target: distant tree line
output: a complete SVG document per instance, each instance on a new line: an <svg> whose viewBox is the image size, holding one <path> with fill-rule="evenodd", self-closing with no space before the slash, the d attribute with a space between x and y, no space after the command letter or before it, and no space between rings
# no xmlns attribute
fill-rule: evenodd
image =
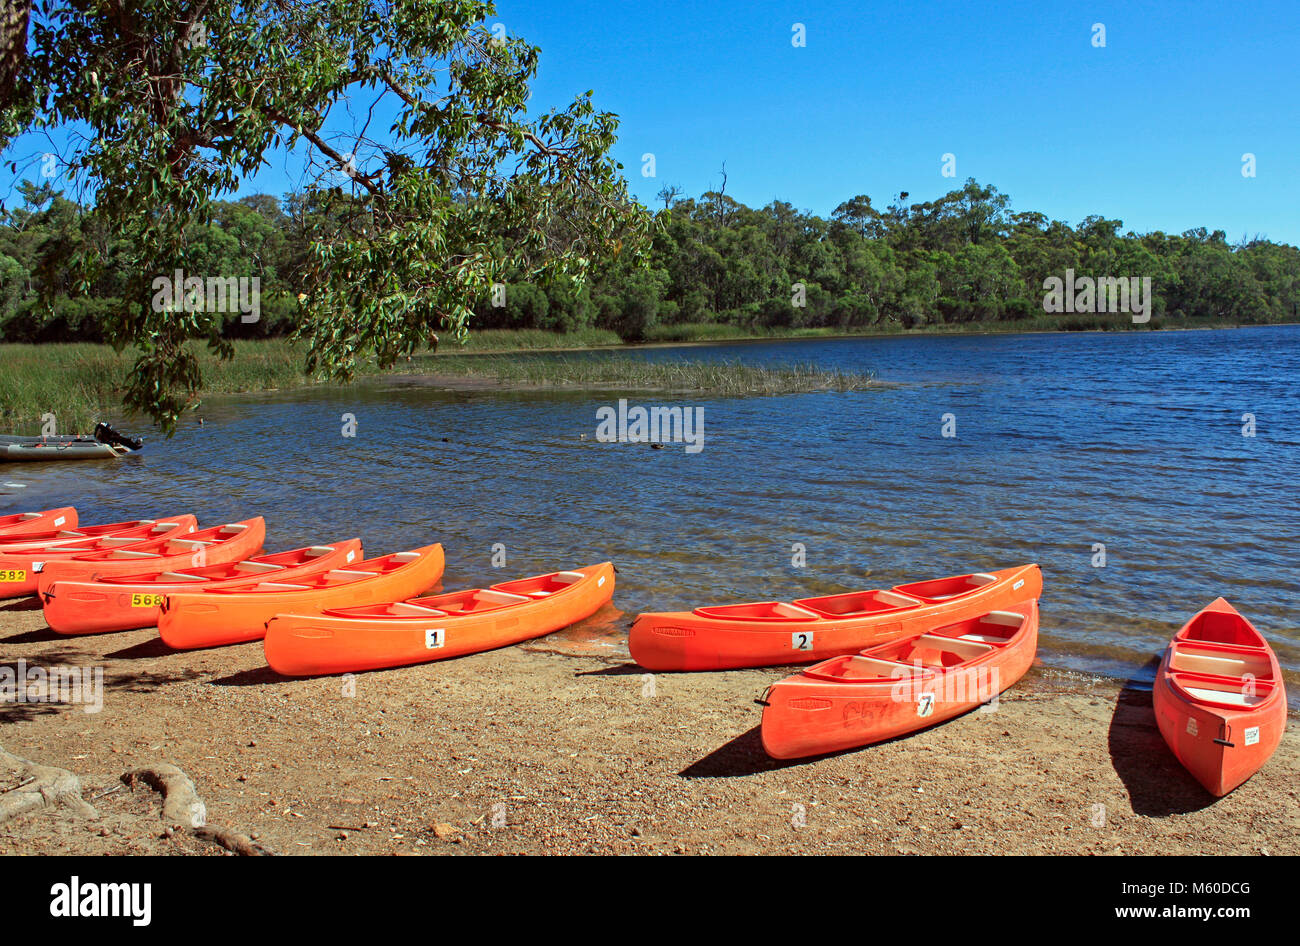
<svg viewBox="0 0 1300 946"><path fill-rule="evenodd" d="M881 210L864 194L840 204L826 220L779 201L754 210L717 191L684 199L677 188L665 188L648 262L623 259L605 266L583 285L509 280L477 303L470 328L611 329L627 340L639 340L654 330L681 324L727 324L749 329L824 327L850 331L965 323L1033 320L1063 328L1124 327L1128 318L1111 314L1046 315L1043 281L1072 269L1078 277L1151 277L1154 294L1152 325L1267 323L1300 319L1300 248L1259 238L1230 243L1223 231L1121 233L1123 222L1090 215L1075 227L1037 212L1013 212L1006 195L973 180L933 201L908 204L904 193ZM0 212L0 341L100 341L100 318L128 286L127 274L111 262L133 254L107 238L92 208L81 207L50 186L24 182L19 189L22 206ZM249 325L232 313L225 323L230 338L289 334L299 318L298 277L310 263L309 236L323 216L347 212L293 193L282 200L265 194L214 203L212 217L189 233L188 274L261 278L261 319ZM77 284L66 262L89 246L109 262L89 284ZM510 259L508 234L496 250Z"/></svg>

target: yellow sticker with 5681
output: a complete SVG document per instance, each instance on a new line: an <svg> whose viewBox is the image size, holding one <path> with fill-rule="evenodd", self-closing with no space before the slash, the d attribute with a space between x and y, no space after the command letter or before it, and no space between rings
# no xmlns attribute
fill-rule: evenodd
<svg viewBox="0 0 1300 946"><path fill-rule="evenodd" d="M22 569L0 569L0 582L22 582L26 581L27 575L26 570Z"/></svg>
<svg viewBox="0 0 1300 946"><path fill-rule="evenodd" d="M161 607L165 599L165 594L136 593L131 595L131 607Z"/></svg>

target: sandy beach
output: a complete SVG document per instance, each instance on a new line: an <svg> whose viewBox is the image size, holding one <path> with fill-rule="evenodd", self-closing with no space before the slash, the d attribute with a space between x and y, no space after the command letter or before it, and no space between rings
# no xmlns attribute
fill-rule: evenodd
<svg viewBox="0 0 1300 946"><path fill-rule="evenodd" d="M1036 667L989 712L978 711L909 738L854 752L788 765L767 759L758 741L758 697L783 669L647 676L616 647L580 647L552 639L446 662L344 678L287 680L266 669L260 644L194 652L170 652L151 630L64 639L48 630L34 601L0 605L3 666L103 668L103 708L33 702L0 705L0 747L15 757L72 772L93 811L53 804L0 823L0 854L227 854L219 843L164 825L160 794L139 782L127 788L124 773L169 762L191 777L211 825L279 854L637 853L642 854L1300 854L1300 739L1294 722L1272 761L1243 787L1219 801L1206 794L1170 755L1155 727L1148 693L1122 689L1119 683ZM21 782L11 765L5 790Z"/></svg>

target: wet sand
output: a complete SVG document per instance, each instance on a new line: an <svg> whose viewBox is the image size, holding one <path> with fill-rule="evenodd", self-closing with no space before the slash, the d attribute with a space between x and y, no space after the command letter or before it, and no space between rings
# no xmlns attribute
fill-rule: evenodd
<svg viewBox="0 0 1300 946"><path fill-rule="evenodd" d="M156 792L122 787L123 773L160 762L174 763L193 779L212 825L244 833L281 854L594 853L695 854L799 853L968 854L1300 854L1300 737L1294 720L1276 755L1260 773L1227 798L1213 799L1175 762L1155 728L1149 693L1124 690L1113 681L1035 668L989 712L978 711L905 739L845 754L791 764L770 761L759 744L757 698L782 669L648 676L613 645L583 646L555 639L440 663L342 678L288 680L265 668L260 644L193 652L171 653L150 630L69 639L50 633L34 603L0 603L0 665L103 667L103 710L38 703L0 705L0 747L20 758L73 771L98 818L52 806L0 824L0 854L224 854L222 847L164 827Z"/></svg>

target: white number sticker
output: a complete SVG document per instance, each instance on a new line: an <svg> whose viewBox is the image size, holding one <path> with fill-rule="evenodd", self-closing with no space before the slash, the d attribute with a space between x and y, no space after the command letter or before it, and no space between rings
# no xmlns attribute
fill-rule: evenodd
<svg viewBox="0 0 1300 946"><path fill-rule="evenodd" d="M1187 722L1186 731L1188 735L1197 736L1198 734L1198 727L1196 719L1193 717L1189 717Z"/></svg>
<svg viewBox="0 0 1300 946"><path fill-rule="evenodd" d="M932 714L934 706L934 701L935 697L933 693L921 693L918 698L917 713L919 717L927 717Z"/></svg>
<svg viewBox="0 0 1300 946"><path fill-rule="evenodd" d="M1247 746L1258 744L1260 735L1259 726L1246 728L1244 741Z"/></svg>
<svg viewBox="0 0 1300 946"><path fill-rule="evenodd" d="M42 573L45 562L43 561L33 561L32 566L32 571L35 573Z"/></svg>
<svg viewBox="0 0 1300 946"><path fill-rule="evenodd" d="M792 634L792 648L796 650L805 651L810 651L813 649L814 637L814 633L810 631L805 632L796 632Z"/></svg>
<svg viewBox="0 0 1300 946"><path fill-rule="evenodd" d="M1024 579L1020 579L1013 584L1013 591L1018 590L1025 584Z"/></svg>
<svg viewBox="0 0 1300 946"><path fill-rule="evenodd" d="M445 642L445 629L439 628L437 629L427 629L425 632L425 645L426 649L438 649L443 647Z"/></svg>
<svg viewBox="0 0 1300 946"><path fill-rule="evenodd" d="M65 524L66 518L63 516L59 516L54 520L53 524L56 528Z"/></svg>

